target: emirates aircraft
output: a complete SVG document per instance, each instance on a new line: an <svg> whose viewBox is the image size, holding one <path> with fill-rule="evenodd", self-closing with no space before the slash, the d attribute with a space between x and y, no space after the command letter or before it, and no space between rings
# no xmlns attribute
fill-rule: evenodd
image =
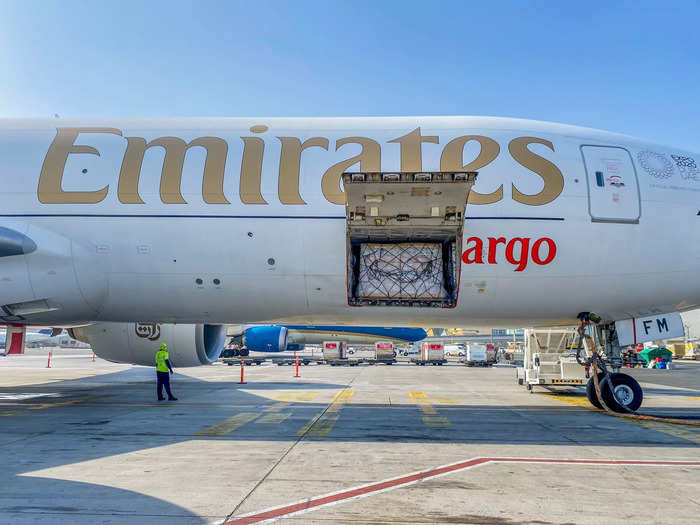
<svg viewBox="0 0 700 525"><path fill-rule="evenodd" d="M624 345L683 334L679 311L700 306L699 155L608 132L544 122L486 117L405 117L397 118L280 118L104 120L0 120L0 176L2 180L0 244L0 301L3 323L18 334L31 325L70 327L74 336L91 343L97 355L117 361L150 364L156 341L167 341L176 367L212 363L224 347L227 324L318 324L467 327L471 325L510 327L569 325L589 319L614 368L614 352Z"/></svg>

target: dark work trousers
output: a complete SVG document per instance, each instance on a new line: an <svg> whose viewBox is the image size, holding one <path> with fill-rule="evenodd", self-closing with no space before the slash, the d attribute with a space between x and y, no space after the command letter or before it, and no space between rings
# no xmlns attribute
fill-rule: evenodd
<svg viewBox="0 0 700 525"><path fill-rule="evenodd" d="M163 388L164 386L169 399L170 398L174 397L171 391L170 386L170 372L165 372L157 371L157 389L158 399L163 399Z"/></svg>

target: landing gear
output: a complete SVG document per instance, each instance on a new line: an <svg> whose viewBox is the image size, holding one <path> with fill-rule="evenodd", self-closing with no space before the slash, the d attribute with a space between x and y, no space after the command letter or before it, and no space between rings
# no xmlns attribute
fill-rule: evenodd
<svg viewBox="0 0 700 525"><path fill-rule="evenodd" d="M621 351L614 323L602 323L600 318L594 314L583 313L578 315L581 323L578 329L579 339L576 358L579 364L587 367L593 374L597 374L598 383L603 402L601 403L595 388L595 378L591 377L586 386L586 392L589 402L597 408L603 409L607 406L609 410L620 413L628 413L636 411L641 405L643 400L643 392L641 386L632 376L618 372L622 364ZM584 358L584 350L588 350L590 357Z"/></svg>
<svg viewBox="0 0 700 525"><path fill-rule="evenodd" d="M626 374L620 373L611 373L607 374L608 378L604 381L605 373L598 373L598 379L604 402L611 410L621 413L627 413L636 411L641 405L643 400L643 392L641 387L637 381L632 377ZM586 392L589 402L598 409L604 409L596 393L593 376L588 381L586 388Z"/></svg>

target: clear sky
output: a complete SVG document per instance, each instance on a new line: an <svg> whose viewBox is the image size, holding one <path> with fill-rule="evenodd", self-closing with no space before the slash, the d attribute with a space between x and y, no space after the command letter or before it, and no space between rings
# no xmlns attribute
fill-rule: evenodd
<svg viewBox="0 0 700 525"><path fill-rule="evenodd" d="M135 2L121 0L93 2L0 0L0 116L65 117L472 115L513 116L583 125L629 134L700 152L700 2L494 1L481 2L395 1L278 1L220 2L198 1Z"/></svg>

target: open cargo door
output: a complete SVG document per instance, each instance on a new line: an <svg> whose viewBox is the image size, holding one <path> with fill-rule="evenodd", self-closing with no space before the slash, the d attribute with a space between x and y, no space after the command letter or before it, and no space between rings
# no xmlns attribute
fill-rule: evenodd
<svg viewBox="0 0 700 525"><path fill-rule="evenodd" d="M461 265L462 238L466 205L469 192L477 177L477 172L367 172L342 174L346 198L348 304L355 306L395 306L456 307Z"/></svg>

